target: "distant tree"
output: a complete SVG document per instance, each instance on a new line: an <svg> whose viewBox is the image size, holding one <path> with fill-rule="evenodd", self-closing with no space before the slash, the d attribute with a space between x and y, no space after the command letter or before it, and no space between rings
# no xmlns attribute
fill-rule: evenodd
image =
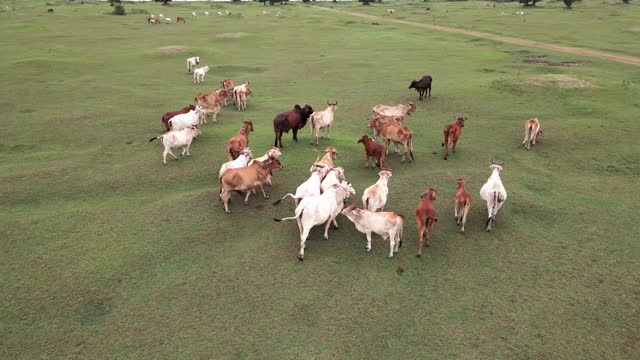
<svg viewBox="0 0 640 360"><path fill-rule="evenodd" d="M624 4L629 4L630 0L622 0Z"/></svg>
<svg viewBox="0 0 640 360"><path fill-rule="evenodd" d="M125 15L125 9L123 5L119 4L117 4L114 8L112 15Z"/></svg>
<svg viewBox="0 0 640 360"><path fill-rule="evenodd" d="M563 0L564 3L566 7L566 9L572 9L572 6L573 0Z"/></svg>
<svg viewBox="0 0 640 360"><path fill-rule="evenodd" d="M536 2L540 0L519 0L519 2L523 4L524 7L535 6L536 6Z"/></svg>

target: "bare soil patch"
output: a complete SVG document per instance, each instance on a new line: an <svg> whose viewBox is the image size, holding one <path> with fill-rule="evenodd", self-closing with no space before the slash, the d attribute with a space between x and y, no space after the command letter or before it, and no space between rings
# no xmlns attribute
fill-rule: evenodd
<svg viewBox="0 0 640 360"><path fill-rule="evenodd" d="M216 37L221 38L231 38L233 39L240 38L244 37L248 35L248 33L240 32L236 32L238 33L224 33L216 35Z"/></svg>
<svg viewBox="0 0 640 360"><path fill-rule="evenodd" d="M591 64L591 62L589 61L572 61L568 62L563 62L558 64L554 64L552 65L569 67L578 66L585 66Z"/></svg>
<svg viewBox="0 0 640 360"><path fill-rule="evenodd" d="M547 75L536 77L529 78L526 82L530 84L542 86L557 86L561 88L593 88L597 86L587 81L577 79L577 78L568 75L558 74L554 74L552 75Z"/></svg>
<svg viewBox="0 0 640 360"><path fill-rule="evenodd" d="M635 32L640 32L640 27L633 27L629 29L630 31Z"/></svg>
<svg viewBox="0 0 640 360"><path fill-rule="evenodd" d="M188 51L188 47L180 46L164 46L166 47L162 47L154 49L154 52L158 54L164 55L168 55L184 53Z"/></svg>

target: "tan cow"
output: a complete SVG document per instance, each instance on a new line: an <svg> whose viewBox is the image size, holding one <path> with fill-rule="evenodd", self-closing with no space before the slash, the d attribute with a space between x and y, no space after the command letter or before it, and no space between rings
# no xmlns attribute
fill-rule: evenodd
<svg viewBox="0 0 640 360"><path fill-rule="evenodd" d="M456 180L457 184L457 188L455 200L454 214L458 225L462 225L461 230L464 234L464 228L466 221L467 216L470 208L472 199L470 195L466 189L464 185L464 179L460 178Z"/></svg>
<svg viewBox="0 0 640 360"><path fill-rule="evenodd" d="M279 160L271 160L269 159L263 162L255 162L251 165L246 167L231 169L226 170L219 178L219 183L221 187L220 198L224 205L224 209L226 213L230 214L229 204L229 200L233 191L245 192L245 198L244 203L247 204L252 189L259 187L262 191L264 198L269 198L264 189L263 185L272 169L281 167Z"/></svg>
<svg viewBox="0 0 640 360"><path fill-rule="evenodd" d="M400 116L404 117L411 114L411 113L416 111L415 103L410 102L406 105L400 104L394 106L379 104L372 108L373 114L391 116Z"/></svg>
<svg viewBox="0 0 640 360"><path fill-rule="evenodd" d="M212 114L213 121L216 122L217 121L217 117L224 103L225 98L228 97L229 93L227 90L222 89L218 89L210 93L199 93L195 95L194 100L194 105L200 105L204 109L205 119L206 123L206 117L210 114Z"/></svg>
<svg viewBox="0 0 640 360"><path fill-rule="evenodd" d="M386 154L388 154L389 150L390 142L399 143L403 144L402 159L404 163L407 152L408 152L412 161L414 158L413 153L412 136L413 134L411 130L405 126L388 123L383 123L379 121L374 121L373 126L383 139L385 144Z"/></svg>
<svg viewBox="0 0 640 360"><path fill-rule="evenodd" d="M525 137L522 144L524 144L526 149L529 150L531 145L536 145L536 143L542 140L542 133L540 129L540 124L538 118L531 118L525 122Z"/></svg>
<svg viewBox="0 0 640 360"><path fill-rule="evenodd" d="M398 252L402 242L402 236L404 221L404 216L393 212L374 212L357 208L356 205L350 205L340 212L353 222L357 230L366 234L367 240L367 244L366 249L368 253L371 249L371 233L380 234L385 241L389 238L390 249L389 258L392 258Z"/></svg>
<svg viewBox="0 0 640 360"><path fill-rule="evenodd" d="M252 121L243 121L243 127L230 139L226 142L227 156L229 161L236 159L239 155L241 151L247 147L249 143L249 133L254 131Z"/></svg>

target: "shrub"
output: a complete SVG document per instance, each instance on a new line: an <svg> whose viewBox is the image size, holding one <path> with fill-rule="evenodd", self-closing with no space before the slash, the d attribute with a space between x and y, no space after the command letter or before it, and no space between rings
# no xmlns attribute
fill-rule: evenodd
<svg viewBox="0 0 640 360"><path fill-rule="evenodd" d="M112 14L113 15L123 15L127 14L125 12L124 6L120 4L119 4L115 6L113 11Z"/></svg>

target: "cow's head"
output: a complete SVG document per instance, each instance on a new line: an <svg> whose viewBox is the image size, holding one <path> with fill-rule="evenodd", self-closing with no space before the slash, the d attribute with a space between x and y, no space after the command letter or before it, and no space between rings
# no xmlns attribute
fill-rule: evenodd
<svg viewBox="0 0 640 360"><path fill-rule="evenodd" d="M466 119L462 117L457 117L457 119L454 115L454 119L456 119L456 124L461 127L464 127L464 123Z"/></svg>
<svg viewBox="0 0 640 360"><path fill-rule="evenodd" d="M282 154L279 148L275 147L274 147L267 152L267 157L272 159L276 159L280 157Z"/></svg>
<svg viewBox="0 0 640 360"><path fill-rule="evenodd" d="M331 157L332 160L335 160L337 157L337 149L333 147L328 147L325 151L325 153L329 153Z"/></svg>
<svg viewBox="0 0 640 360"><path fill-rule="evenodd" d="M540 129L536 135L536 142L541 142L539 141L543 140L543 137L542 132Z"/></svg>
<svg viewBox="0 0 640 360"><path fill-rule="evenodd" d="M200 58L199 57L195 57L195 60L196 64L200 64Z"/></svg>
<svg viewBox="0 0 640 360"><path fill-rule="evenodd" d="M193 105L188 105L187 107L189 110L190 111L196 110L196 107Z"/></svg>
<svg viewBox="0 0 640 360"><path fill-rule="evenodd" d="M351 194L355 195L357 193L356 192L351 183L347 182L343 180L339 185L339 187L345 194L345 198L348 198Z"/></svg>
<svg viewBox="0 0 640 360"><path fill-rule="evenodd" d="M244 155L250 159L252 158L252 153L250 148L248 147L246 148L245 148L240 152L240 156Z"/></svg>
<svg viewBox="0 0 640 360"><path fill-rule="evenodd" d="M353 217L360 216L361 212L361 208L360 210L356 205L352 204L342 210L341 213L351 219Z"/></svg>
<svg viewBox="0 0 640 360"><path fill-rule="evenodd" d="M330 170L334 172L335 172L338 180L341 181L345 180L344 169L341 167L337 167Z"/></svg>
<svg viewBox="0 0 640 360"><path fill-rule="evenodd" d="M329 108L331 108L332 111L335 111L337 107L337 103L339 102L335 101L336 102L332 103L327 100L327 104Z"/></svg>
<svg viewBox="0 0 640 360"><path fill-rule="evenodd" d="M417 83L417 81L415 80L413 80L410 85L409 88L410 89L412 89L416 87Z"/></svg>
<svg viewBox="0 0 640 360"><path fill-rule="evenodd" d="M421 194L420 199L428 198L433 201L437 199L437 192L436 190L432 188L428 188L426 191Z"/></svg>
<svg viewBox="0 0 640 360"><path fill-rule="evenodd" d="M407 113L409 116L413 111L414 113L417 109L414 102L409 102L408 105L409 105L409 109Z"/></svg>
<svg viewBox="0 0 640 360"><path fill-rule="evenodd" d="M365 144L369 142L370 141L372 140L366 135L365 135L363 136L359 139L357 143L361 143Z"/></svg>
<svg viewBox="0 0 640 360"><path fill-rule="evenodd" d="M254 130L253 126L252 121L243 121L243 128L247 130L249 132L253 132Z"/></svg>
<svg viewBox="0 0 640 360"><path fill-rule="evenodd" d="M456 181L457 185L457 189L458 188L464 187L465 182L464 179L460 178L459 177Z"/></svg>
<svg viewBox="0 0 640 360"><path fill-rule="evenodd" d="M381 178L384 177L388 177L386 178L392 177L392 169L386 167L382 167L380 172L378 174Z"/></svg>
<svg viewBox="0 0 640 360"><path fill-rule="evenodd" d="M503 168L504 162L496 162L492 160L492 164L490 165L490 169L495 170L501 171Z"/></svg>

